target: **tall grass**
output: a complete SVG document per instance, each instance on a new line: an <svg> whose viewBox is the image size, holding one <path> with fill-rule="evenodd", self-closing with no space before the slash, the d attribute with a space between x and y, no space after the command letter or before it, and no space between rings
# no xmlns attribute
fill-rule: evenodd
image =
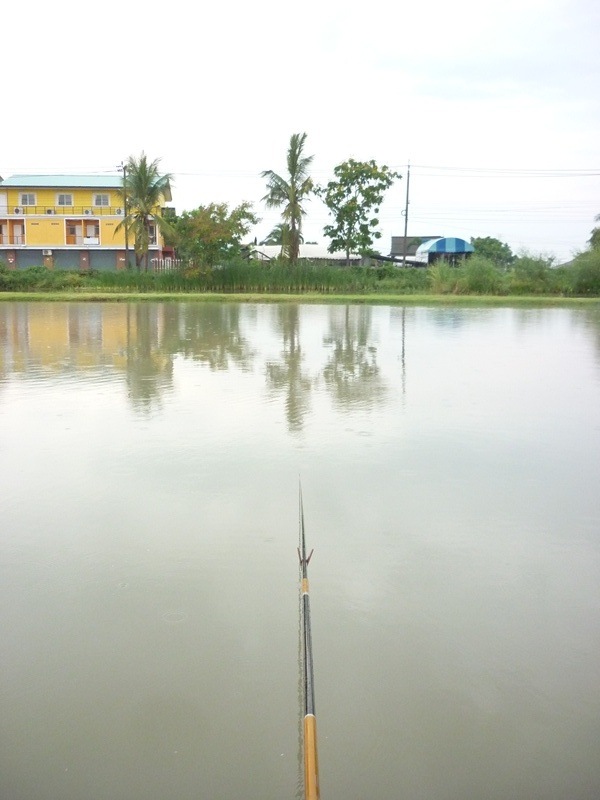
<svg viewBox="0 0 600 800"><path fill-rule="evenodd" d="M362 267L351 268L302 264L294 267L282 262L275 262L265 265L240 259L220 268L210 269L187 269L161 273L139 273L135 271L123 271L81 272L50 270L40 267L17 271L0 270L0 291L36 291L53 290L90 291L88 290L151 292L279 293L320 293L325 294L348 293L358 294L400 292L411 293L425 291L425 270L378 269Z"/></svg>
<svg viewBox="0 0 600 800"><path fill-rule="evenodd" d="M578 255L569 267L554 268L551 261L540 256L523 255L507 270L499 268L489 260L475 255L455 267L442 260L428 268L399 268L391 264L379 268L331 266L303 263L293 267L284 262L276 261L265 264L239 259L218 268L191 268L162 273L127 271L84 272L52 270L41 267L13 271L0 264L0 291L29 292L68 291L72 292L199 293L295 294L312 293L327 295L417 295L432 294L441 295L600 296L600 250L590 250Z"/></svg>
<svg viewBox="0 0 600 800"><path fill-rule="evenodd" d="M476 256L474 256L456 266L451 265L445 261L439 261L430 267L428 271L429 285L431 291L436 294L483 294L490 295L505 294L506 284L505 274L491 260Z"/></svg>

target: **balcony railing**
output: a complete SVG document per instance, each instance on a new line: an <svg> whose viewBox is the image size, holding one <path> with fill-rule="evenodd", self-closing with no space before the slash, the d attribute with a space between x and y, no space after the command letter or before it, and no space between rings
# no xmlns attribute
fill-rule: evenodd
<svg viewBox="0 0 600 800"><path fill-rule="evenodd" d="M72 235L66 234L66 245L70 246L71 245L80 246L99 245L100 241L99 237L91 237L79 235Z"/></svg>
<svg viewBox="0 0 600 800"><path fill-rule="evenodd" d="M27 206L16 206L4 207L0 209L0 217L6 216L10 217L19 216L41 216L45 215L52 216L98 217L103 216L112 216L123 217L123 206L103 206L99 207L91 206L59 206L29 205Z"/></svg>
<svg viewBox="0 0 600 800"><path fill-rule="evenodd" d="M0 245L9 245L20 246L25 245L25 235L4 234L0 234Z"/></svg>

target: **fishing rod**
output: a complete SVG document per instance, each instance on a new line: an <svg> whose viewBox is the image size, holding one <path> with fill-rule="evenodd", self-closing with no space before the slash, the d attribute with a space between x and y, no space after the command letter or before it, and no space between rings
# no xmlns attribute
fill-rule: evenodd
<svg viewBox="0 0 600 800"><path fill-rule="evenodd" d="M307 557L306 550L304 516L301 485L299 491L299 540L298 555L300 564L301 584L302 649L303 685L303 704L304 722L303 726L304 774L305 800L319 800L320 795L318 773L317 735L316 726L312 641L311 632L308 566L314 551L313 549Z"/></svg>

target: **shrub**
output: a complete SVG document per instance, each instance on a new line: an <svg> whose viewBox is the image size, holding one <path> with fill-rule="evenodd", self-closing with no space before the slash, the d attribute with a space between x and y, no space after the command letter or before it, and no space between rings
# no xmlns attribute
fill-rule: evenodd
<svg viewBox="0 0 600 800"><path fill-rule="evenodd" d="M545 294L550 293L550 287L554 285L555 281L552 276L552 269L553 259L540 255L535 255L524 253L518 257L509 273L509 291L514 294Z"/></svg>
<svg viewBox="0 0 600 800"><path fill-rule="evenodd" d="M441 294L456 293L458 284L459 274L458 270L445 261L440 260L427 269L427 276L430 289L435 294Z"/></svg>
<svg viewBox="0 0 600 800"><path fill-rule="evenodd" d="M572 288L574 293L578 295L585 295L600 296L600 249L591 249L577 255L570 270L571 270Z"/></svg>
<svg viewBox="0 0 600 800"><path fill-rule="evenodd" d="M489 259L475 255L464 260L458 270L457 292L463 294L484 294L493 295L502 293L504 281L502 271Z"/></svg>

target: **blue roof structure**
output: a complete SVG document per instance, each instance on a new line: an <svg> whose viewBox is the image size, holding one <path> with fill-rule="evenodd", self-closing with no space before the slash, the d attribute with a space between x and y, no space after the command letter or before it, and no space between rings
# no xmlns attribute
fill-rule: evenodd
<svg viewBox="0 0 600 800"><path fill-rule="evenodd" d="M445 253L449 254L470 253L474 253L474 247L464 239L453 237L440 237L442 238L428 240L420 245L417 249L417 255L435 253Z"/></svg>

